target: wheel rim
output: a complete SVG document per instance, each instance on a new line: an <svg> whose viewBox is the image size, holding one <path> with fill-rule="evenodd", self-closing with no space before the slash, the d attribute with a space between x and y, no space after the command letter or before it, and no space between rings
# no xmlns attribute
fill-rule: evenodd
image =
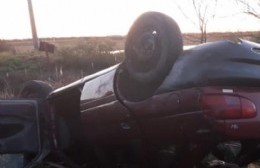
<svg viewBox="0 0 260 168"><path fill-rule="evenodd" d="M141 35L137 40L137 42L134 46L133 44L133 49L138 57L140 61L146 61L150 59L154 53L156 49L157 37L157 31L153 30L155 31L150 32L146 32Z"/></svg>
<svg viewBox="0 0 260 168"><path fill-rule="evenodd" d="M132 71L143 72L148 72L155 67L160 59L162 48L161 40L161 36L159 32L156 27L152 28L147 29L149 30L144 30L140 32L136 33L136 36L132 38L131 46L128 51L132 57L126 61L131 65L130 68Z"/></svg>

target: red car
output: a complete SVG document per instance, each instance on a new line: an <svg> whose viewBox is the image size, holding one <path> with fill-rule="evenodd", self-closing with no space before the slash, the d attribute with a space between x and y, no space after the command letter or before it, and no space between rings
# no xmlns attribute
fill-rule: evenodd
<svg viewBox="0 0 260 168"><path fill-rule="evenodd" d="M242 167L260 158L259 148L260 132L260 44L242 40L238 42L222 41L203 44L188 50L183 51L182 37L178 25L169 17L163 14L155 12L149 12L143 14L135 21L128 34L125 46L125 60L120 64L79 80L67 86L51 91L51 87L45 83L37 81L28 82L21 91L19 100L6 100L0 101L0 153L11 153L19 158L28 167L32 167L38 163L48 163L52 162L71 167L177 167L182 168L189 167Z"/></svg>

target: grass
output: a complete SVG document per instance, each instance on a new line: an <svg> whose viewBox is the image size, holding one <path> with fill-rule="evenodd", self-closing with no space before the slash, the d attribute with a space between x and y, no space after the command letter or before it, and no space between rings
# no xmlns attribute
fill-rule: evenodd
<svg viewBox="0 0 260 168"><path fill-rule="evenodd" d="M7 50L0 52L0 88L1 98L7 98L16 94L19 90L21 84L29 80L40 80L45 81L53 85L55 88L60 87L97 71L113 65L118 63L123 60L125 54L121 53L113 54L109 51L117 50L116 43L110 40L106 40L102 41L99 39L94 39L90 40L87 40L80 43L69 46L69 45L60 46L53 54L49 54L49 59L44 52L27 51L21 52L16 52L12 49L15 47L10 46ZM4 81L5 85L1 86L1 81Z"/></svg>

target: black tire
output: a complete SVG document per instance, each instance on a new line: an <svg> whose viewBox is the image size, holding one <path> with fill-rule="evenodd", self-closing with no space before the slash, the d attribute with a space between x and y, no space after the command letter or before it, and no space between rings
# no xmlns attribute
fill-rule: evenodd
<svg viewBox="0 0 260 168"><path fill-rule="evenodd" d="M177 58L183 50L183 42L181 32L176 22L170 17L158 12L148 12L141 15L134 23L130 29L127 36L125 46L125 54L126 58L124 64L130 76L137 81L143 83L147 84L152 83L160 83L165 77L168 73L172 67Z"/></svg>
<svg viewBox="0 0 260 168"><path fill-rule="evenodd" d="M20 91L19 92L18 96L19 98L34 99L41 99L46 98L53 89L52 86L45 82L37 80L33 80L31 81L25 82L22 87Z"/></svg>

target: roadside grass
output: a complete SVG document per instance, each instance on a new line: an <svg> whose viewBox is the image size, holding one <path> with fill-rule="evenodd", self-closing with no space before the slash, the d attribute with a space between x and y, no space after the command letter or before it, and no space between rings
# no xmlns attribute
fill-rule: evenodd
<svg viewBox="0 0 260 168"><path fill-rule="evenodd" d="M69 46L67 46L56 48L55 53L51 54L47 58L44 52L32 51L19 52L19 54L12 49L0 52L0 98L9 98L15 96L18 92L20 88L23 83L29 80L41 80L52 84L54 88L60 87L100 70L116 64L120 62L124 59L124 53L111 53L111 51L117 50L114 42L109 40L102 41L100 40L87 40L80 43ZM2 80L5 84L3 87L1 84Z"/></svg>

